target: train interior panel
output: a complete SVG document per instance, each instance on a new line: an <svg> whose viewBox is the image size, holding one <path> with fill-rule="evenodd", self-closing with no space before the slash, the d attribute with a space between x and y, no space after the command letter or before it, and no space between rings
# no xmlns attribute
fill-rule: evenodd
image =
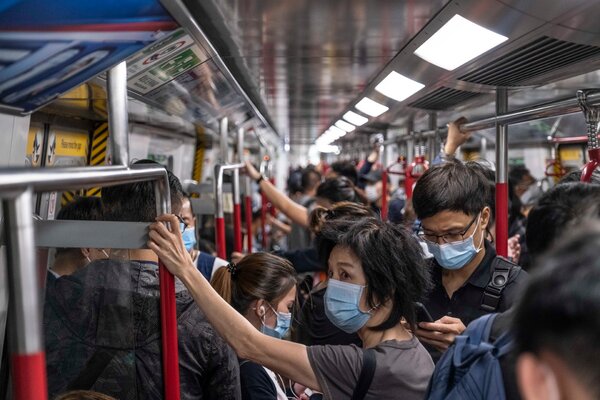
<svg viewBox="0 0 600 400"><path fill-rule="evenodd" d="M320 186L342 174L335 166L350 165L357 202L375 212L380 220L404 226L425 250L428 234L423 230L422 205L413 205L421 177L445 162L475 163L490 171L495 224L490 239L496 253L518 263L524 241L509 231L515 199L522 205L523 221L541 198L575 173L579 182L594 182L600 172L600 6L595 0L399 0L333 0L329 1L217 0L11 0L0 3L0 360L0 399L106 399L102 397L59 397L72 390L96 391L112 399L240 398L234 383L189 384L207 360L184 358L198 349L226 359L204 336L193 342L197 330L181 318L205 318L195 307L193 293L150 246L149 224L160 214L178 213L182 239L190 241L191 259L199 266L204 253L211 257L208 280L225 266L233 277L243 255L266 251L280 255L317 245L308 212L320 207L334 209L342 197L324 201L318 193L305 204L310 171L318 174ZM326 266L299 268L290 259L309 291L327 279ZM325 397L309 397L309 387L300 398L336 398L335 391L321 390ZM234 364L214 366L222 372L242 368L235 357ZM88 213L82 217L72 204L86 204ZM231 343L228 336L215 334L215 343ZM102 274L88 266L104 262ZM274 378L277 389L292 394ZM298 242L298 229L308 235ZM151 197L150 205L136 197ZM531 260L521 259L524 271Z"/></svg>

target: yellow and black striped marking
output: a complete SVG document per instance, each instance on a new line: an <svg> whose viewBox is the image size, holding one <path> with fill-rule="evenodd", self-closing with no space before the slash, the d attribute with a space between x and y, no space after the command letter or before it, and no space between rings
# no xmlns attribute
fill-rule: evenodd
<svg viewBox="0 0 600 400"><path fill-rule="evenodd" d="M95 166L104 165L106 161L106 157L108 142L109 131L108 130L108 122L103 122L96 127L93 133L89 162L89 166ZM97 187L88 189L86 193L87 196L100 196L101 192L101 188Z"/></svg>

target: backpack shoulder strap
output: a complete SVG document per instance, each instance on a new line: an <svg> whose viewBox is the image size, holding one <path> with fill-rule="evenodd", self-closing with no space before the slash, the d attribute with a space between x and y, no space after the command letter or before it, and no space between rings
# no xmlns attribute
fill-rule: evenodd
<svg viewBox="0 0 600 400"><path fill-rule="evenodd" d="M505 258L500 256L496 256L492 263L492 276L484 291L481 303L480 308L489 313L495 312L499 305L502 295L502 293L509 281L510 276L513 269L520 269L520 267Z"/></svg>
<svg viewBox="0 0 600 400"><path fill-rule="evenodd" d="M352 396L351 400L362 400L366 395L371 385L374 375L376 368L376 357L375 350L371 349L363 350L363 363L360 375L356 386Z"/></svg>

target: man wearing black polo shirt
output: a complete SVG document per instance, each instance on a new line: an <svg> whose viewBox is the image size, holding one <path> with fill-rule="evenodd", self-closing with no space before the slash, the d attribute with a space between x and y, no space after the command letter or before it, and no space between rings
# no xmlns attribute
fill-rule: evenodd
<svg viewBox="0 0 600 400"><path fill-rule="evenodd" d="M414 209L421 223L420 236L426 243L429 251L434 257L433 261L432 278L434 286L424 304L435 322L420 322L416 334L423 343L427 344L435 361L440 356L471 321L487 313L504 311L512 306L516 299L516 294L527 278L527 274L515 265L510 269L507 282L502 289L495 307L482 307L484 300L484 294L494 272L495 249L485 238L491 214L487 201L491 189L485 176L478 170L469 168L459 161L450 161L444 164L435 166L427 171L418 181L413 194L413 203Z"/></svg>

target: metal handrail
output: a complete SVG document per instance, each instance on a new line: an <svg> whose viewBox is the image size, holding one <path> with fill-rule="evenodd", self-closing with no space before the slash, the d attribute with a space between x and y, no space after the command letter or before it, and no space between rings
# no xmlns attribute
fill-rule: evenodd
<svg viewBox="0 0 600 400"><path fill-rule="evenodd" d="M222 194L223 178L223 173L226 171L238 171L246 166L242 163L238 163L236 164L225 164L227 165L219 164L215 165L214 173L215 191L215 242L217 249L218 256L221 258L226 259L226 252L225 229L224 214ZM239 179L233 181L234 187L234 192L239 192ZM241 225L239 227L241 230Z"/></svg>
<svg viewBox="0 0 600 400"><path fill-rule="evenodd" d="M8 281L10 289L10 333L13 338L10 349L12 361L12 377L14 398L18 400L35 398L43 400L47 398L47 389L45 356L41 323L41 297L39 288L34 237L34 227L31 208L33 191L48 191L96 186L106 186L150 180L154 180L157 210L158 215L170 212L170 194L167 173L163 166L141 165L133 167L117 166L102 167L41 169L25 168L0 168L0 191L5 219L5 235L7 239ZM172 376L177 395L178 399L178 368L177 335L174 278L162 264L160 270L161 314L164 362L165 371L173 370Z"/></svg>
<svg viewBox="0 0 600 400"><path fill-rule="evenodd" d="M495 127L496 124L509 125L562 115L576 113L581 111L577 98L571 96L569 97L554 101L542 103L524 108L503 113L473 121L461 125L461 130L467 132L481 130ZM394 138L383 143L386 144L392 144L404 141L411 137L417 136L424 137L434 136L439 131L443 131L447 129L446 127L437 127L439 128L425 130ZM587 102L591 105L600 105L600 93L595 93L588 96Z"/></svg>

